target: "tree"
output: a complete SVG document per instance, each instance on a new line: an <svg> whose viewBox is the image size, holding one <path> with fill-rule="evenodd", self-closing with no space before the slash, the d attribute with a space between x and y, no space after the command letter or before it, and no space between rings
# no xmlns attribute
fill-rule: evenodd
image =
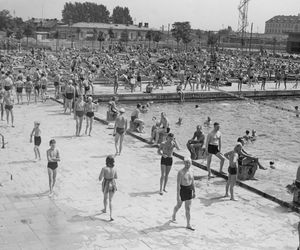
<svg viewBox="0 0 300 250"><path fill-rule="evenodd" d="M110 14L106 7L107 6L105 6L101 4L99 5L95 3L90 2L86 2L82 3L78 2L73 3L71 2L66 2L62 11L63 22L68 23L71 19L74 23L79 22L97 22L108 23Z"/></svg>
<svg viewBox="0 0 300 250"><path fill-rule="evenodd" d="M127 43L129 39L129 34L127 30L123 30L121 33L120 41L123 42L125 42L127 45Z"/></svg>
<svg viewBox="0 0 300 250"><path fill-rule="evenodd" d="M200 29L197 29L195 33L198 40L199 44L201 44L202 33Z"/></svg>
<svg viewBox="0 0 300 250"><path fill-rule="evenodd" d="M26 46L28 47L28 38L34 35L34 30L33 26L29 23L28 22L24 28L24 34L26 38L26 44L27 44Z"/></svg>
<svg viewBox="0 0 300 250"><path fill-rule="evenodd" d="M150 49L152 38L153 40L153 31L152 30L148 30L146 33L145 38L146 36L146 38L149 42L149 47Z"/></svg>
<svg viewBox="0 0 300 250"><path fill-rule="evenodd" d="M171 29L172 35L175 39L177 43L177 48L181 40L187 45L191 40L191 27L189 22L174 22L176 23L172 24L172 31Z"/></svg>
<svg viewBox="0 0 300 250"><path fill-rule="evenodd" d="M162 39L163 34L162 33L161 31L155 31L153 34L153 41L157 43L157 47L158 45L158 44Z"/></svg>
<svg viewBox="0 0 300 250"><path fill-rule="evenodd" d="M208 34L208 36L207 45L210 46L214 47L217 43L218 39L218 35L213 33L214 32L209 31Z"/></svg>
<svg viewBox="0 0 300 250"><path fill-rule="evenodd" d="M0 12L0 30L4 30L4 31L8 29L9 28L11 28L12 17L9 12L8 10L3 10L1 11Z"/></svg>
<svg viewBox="0 0 300 250"><path fill-rule="evenodd" d="M277 38L275 37L272 38L273 50L273 54L275 55L276 50Z"/></svg>
<svg viewBox="0 0 300 250"><path fill-rule="evenodd" d="M99 31L97 39L98 43L99 41L99 45L100 51L102 49L102 45L101 47L103 41L105 41L105 36L103 31Z"/></svg>
<svg viewBox="0 0 300 250"><path fill-rule="evenodd" d="M113 11L111 18L113 23L118 24L132 24L133 22L132 17L130 15L129 9L126 7L123 8L123 7L118 6L114 8Z"/></svg>
<svg viewBox="0 0 300 250"><path fill-rule="evenodd" d="M20 27L15 33L15 38L20 41L23 37L23 31Z"/></svg>

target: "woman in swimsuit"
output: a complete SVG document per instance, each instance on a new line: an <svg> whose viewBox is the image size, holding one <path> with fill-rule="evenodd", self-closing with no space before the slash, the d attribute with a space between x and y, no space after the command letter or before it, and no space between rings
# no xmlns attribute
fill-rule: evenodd
<svg viewBox="0 0 300 250"><path fill-rule="evenodd" d="M20 99L21 101L21 105L23 102L22 95L24 83L23 83L21 75L20 77L19 75L15 84L16 88L16 93L18 104L20 104Z"/></svg>
<svg viewBox="0 0 300 250"><path fill-rule="evenodd" d="M5 96L4 97L4 106L6 113L7 124L9 124L9 114L11 117L11 121L12 127L14 127L13 122L14 124L14 120L13 109L14 99L12 95L9 91L7 91Z"/></svg>
<svg viewBox="0 0 300 250"><path fill-rule="evenodd" d="M74 106L74 114L76 121L76 136L80 136L80 134L82 126L83 118L84 118L85 106L86 103L83 101L83 97L84 96L80 95Z"/></svg>
<svg viewBox="0 0 300 250"><path fill-rule="evenodd" d="M89 128L89 136L91 136L91 133L93 124L94 116L94 112L96 109L95 104L91 101L93 100L92 97L88 97L88 100L86 104L85 105L86 124L86 128L85 133L86 135Z"/></svg>
<svg viewBox="0 0 300 250"><path fill-rule="evenodd" d="M39 127L40 123L38 122L34 122L34 127L30 136L30 143L32 143L32 138L34 135L34 146L35 160L41 160L40 152L39 147L41 143L41 131Z"/></svg>
<svg viewBox="0 0 300 250"><path fill-rule="evenodd" d="M101 211L106 214L107 204L107 199L109 199L110 219L110 221L113 221L112 214L112 201L115 191L117 191L117 188L115 179L117 179L117 172L114 168L114 161L115 163L113 156L109 155L106 159L106 166L102 168L102 169L99 176L99 181L101 182L103 178L102 187L102 191L104 195L103 201L104 205L104 209Z"/></svg>
<svg viewBox="0 0 300 250"><path fill-rule="evenodd" d="M47 165L49 181L49 186L50 190L49 194L50 198L53 194L53 190L56 180L57 169L58 165L58 161L60 161L60 157L58 149L56 149L56 142L53 138L49 143L50 147L47 151L47 155L48 165Z"/></svg>
<svg viewBox="0 0 300 250"><path fill-rule="evenodd" d="M25 89L27 100L27 104L31 103L30 102L32 89L33 88L33 84L30 77L31 76L27 76L25 84Z"/></svg>

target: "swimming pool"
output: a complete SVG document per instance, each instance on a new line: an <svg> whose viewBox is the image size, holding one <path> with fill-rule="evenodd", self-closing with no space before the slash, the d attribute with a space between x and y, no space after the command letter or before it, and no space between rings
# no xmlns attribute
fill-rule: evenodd
<svg viewBox="0 0 300 250"><path fill-rule="evenodd" d="M186 150L186 142L192 137L197 125L202 125L209 115L213 122L219 122L221 126L220 130L222 133L222 153L232 150L238 137L244 135L246 130L256 129L258 136L256 142L245 144L245 150L251 154L258 156L261 162L265 166L269 166L269 160L275 161L275 170L268 169L267 171L258 170L256 176L260 181L249 181L249 184L286 200L292 199L285 191L285 186L293 181L295 177L297 168L300 164L300 118L296 118L295 114L283 111L266 106L257 104L253 104L246 101L232 101L220 102L210 101L212 102L198 103L199 107L195 108L196 103L189 103L179 104L173 103L169 104L155 103L151 105L148 113L140 115L146 123L146 132L150 133L151 126L154 124L153 117L160 118L161 111L165 111L169 120L172 134L174 133L181 148ZM263 102L293 109L294 106L299 105L300 99L275 99L273 100L265 100ZM135 108L134 104L120 105L126 109L126 115L129 119L131 113ZM215 158L212 163L212 168L219 169L219 163ZM175 125L179 117L183 117L183 122L181 126ZM203 127L203 131L206 136L212 128ZM100 107L99 112L103 114L106 112L105 107ZM225 163L224 170L226 170L228 163ZM201 163L206 164L202 159Z"/></svg>

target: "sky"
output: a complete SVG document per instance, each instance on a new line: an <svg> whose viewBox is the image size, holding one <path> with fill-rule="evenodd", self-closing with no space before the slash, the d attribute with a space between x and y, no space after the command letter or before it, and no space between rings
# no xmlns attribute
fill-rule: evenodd
<svg viewBox="0 0 300 250"><path fill-rule="evenodd" d="M128 7L135 23L144 22L148 22L150 27L155 28L160 28L163 26L166 31L168 26L177 21L190 21L192 28L207 30L217 30L231 26L233 30L237 30L238 22L238 6L241 0L96 0L89 0L87 1L105 5L111 13L115 6ZM250 29L250 24L253 23L253 32L264 32L265 21L276 15L298 15L300 12L300 0L250 0L249 4L248 13L249 31ZM66 1L64 0L0 0L0 10L5 9L9 10L12 15L19 16L26 20L32 17L56 18L61 19L61 12ZM77 2L84 2L87 0L77 0ZM70 0L67 2L76 2Z"/></svg>

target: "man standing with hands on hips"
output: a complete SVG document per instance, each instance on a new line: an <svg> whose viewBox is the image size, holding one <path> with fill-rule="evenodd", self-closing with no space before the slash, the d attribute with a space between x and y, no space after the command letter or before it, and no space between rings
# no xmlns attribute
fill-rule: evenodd
<svg viewBox="0 0 300 250"><path fill-rule="evenodd" d="M219 131L220 127L220 124L216 122L214 124L214 129L208 134L206 144L206 154L208 155L207 160L208 178L212 178L210 166L212 157L212 155L214 155L220 159L220 173L224 173L223 174L225 173L222 171L225 160L225 158L221 152L221 132Z"/></svg>

